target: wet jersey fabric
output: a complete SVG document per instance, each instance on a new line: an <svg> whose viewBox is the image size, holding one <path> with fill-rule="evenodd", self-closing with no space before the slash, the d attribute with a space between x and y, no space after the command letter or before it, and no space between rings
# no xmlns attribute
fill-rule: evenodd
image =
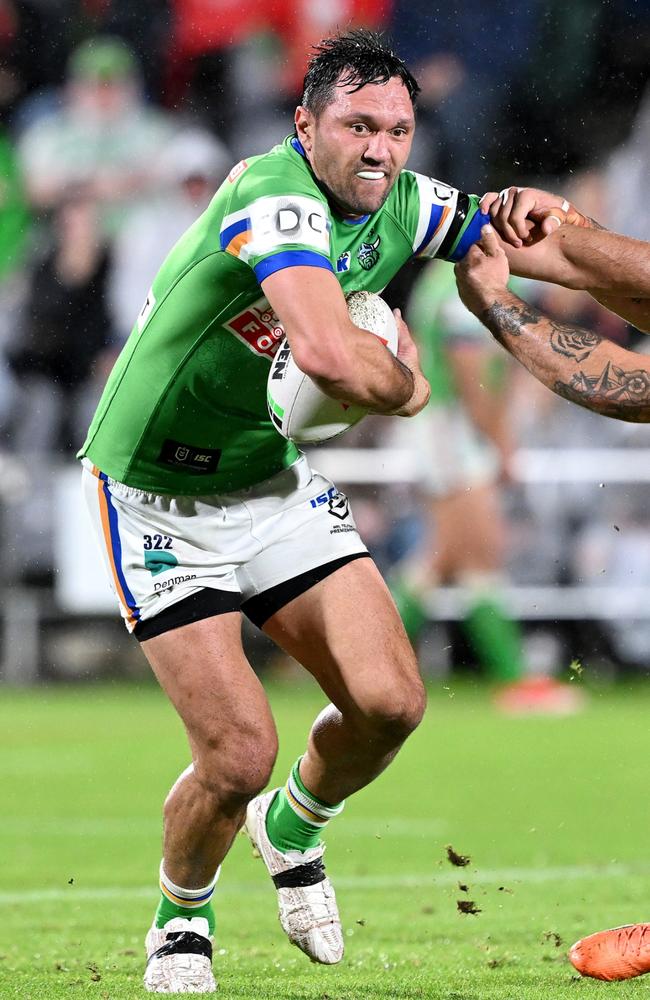
<svg viewBox="0 0 650 1000"><path fill-rule="evenodd" d="M345 293L359 289L380 292L405 262L414 255L459 260L478 236L487 218L479 212L478 199L425 176L403 170L381 209L369 216L349 220L337 214L313 174L298 140L290 137L268 153L237 163L203 214L173 248L158 273L129 338L109 378L80 455L85 456L108 476L131 487L159 494L198 495L238 490L263 481L297 460L297 447L277 433L267 413L266 386L269 364L284 333L259 285L277 270L298 265L321 267L334 273Z"/></svg>

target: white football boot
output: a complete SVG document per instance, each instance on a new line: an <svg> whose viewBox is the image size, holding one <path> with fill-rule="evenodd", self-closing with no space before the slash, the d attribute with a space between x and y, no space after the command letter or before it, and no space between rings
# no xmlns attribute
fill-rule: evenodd
<svg viewBox="0 0 650 1000"><path fill-rule="evenodd" d="M266 814L279 789L274 789L255 798L248 804L245 827L246 833L265 864L277 889L280 922L290 941L306 954L314 962L325 964L336 964L343 958L344 944L334 890L326 875L322 859L324 848L322 844L304 852L295 851L281 852L272 845L266 831Z"/></svg>
<svg viewBox="0 0 650 1000"><path fill-rule="evenodd" d="M214 993L217 988L211 967L212 945L207 918L197 917L192 919L172 918L163 928L151 927L146 937L145 945L147 957L147 964L144 976L144 986L146 991L154 993Z"/></svg>

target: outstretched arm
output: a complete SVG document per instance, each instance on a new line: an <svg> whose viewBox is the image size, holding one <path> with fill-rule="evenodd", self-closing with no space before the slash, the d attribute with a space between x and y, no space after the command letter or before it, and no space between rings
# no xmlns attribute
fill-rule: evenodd
<svg viewBox="0 0 650 1000"><path fill-rule="evenodd" d="M480 246L473 247L462 262L455 267L460 296L466 306L479 318L501 344L540 381L561 396L601 414L633 422L650 422L650 359L626 350L585 329L569 324L555 322L521 300L507 289L509 270L506 254L492 229L485 227Z"/></svg>
<svg viewBox="0 0 650 1000"><path fill-rule="evenodd" d="M650 329L650 272L650 244L604 230L599 224L586 217L560 196L529 188L509 188L500 195L490 191L481 201L482 210L490 213L494 227L505 241L504 246L512 274L558 283L566 287L586 290L601 303L642 330Z"/></svg>

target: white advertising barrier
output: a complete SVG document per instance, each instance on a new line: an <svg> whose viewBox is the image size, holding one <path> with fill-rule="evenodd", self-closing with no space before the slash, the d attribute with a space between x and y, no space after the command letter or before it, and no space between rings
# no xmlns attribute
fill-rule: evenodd
<svg viewBox="0 0 650 1000"><path fill-rule="evenodd" d="M77 464L58 472L54 480L53 501L55 587L55 601L60 610L71 613L86 614L119 613L115 596L110 587L98 540L95 534L83 497L81 485L81 466Z"/></svg>

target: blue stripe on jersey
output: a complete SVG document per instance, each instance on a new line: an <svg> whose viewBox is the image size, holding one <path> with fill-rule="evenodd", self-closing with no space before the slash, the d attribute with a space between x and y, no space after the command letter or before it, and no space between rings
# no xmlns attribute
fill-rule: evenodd
<svg viewBox="0 0 650 1000"><path fill-rule="evenodd" d="M490 215L478 211L470 221L462 235L458 244L453 252L446 260L453 262L460 261L466 254L471 246L480 239L481 229L484 225L491 223Z"/></svg>
<svg viewBox="0 0 650 1000"><path fill-rule="evenodd" d="M264 259L252 268L259 283L277 271L290 267L299 266L311 266L324 268L333 272L333 267L329 259L313 251L303 250L283 251Z"/></svg>
<svg viewBox="0 0 650 1000"><path fill-rule="evenodd" d="M291 145L302 157L306 159L306 153L302 144L296 135L291 138Z"/></svg>
<svg viewBox="0 0 650 1000"><path fill-rule="evenodd" d="M135 619L140 619L141 613L127 583L122 570L122 552L117 513L112 501L112 496L110 492L107 475L99 471L99 477L103 484L103 490L107 503L110 530L111 544L115 569L130 611Z"/></svg>
<svg viewBox="0 0 650 1000"><path fill-rule="evenodd" d="M419 246L415 249L415 257L427 246L440 222L444 210L444 206L433 203L431 206L430 218L425 235Z"/></svg>
<svg viewBox="0 0 650 1000"><path fill-rule="evenodd" d="M247 217L234 223L221 232L220 237L220 246L222 250L226 249L232 240L232 239L249 228L250 224L250 219Z"/></svg>

